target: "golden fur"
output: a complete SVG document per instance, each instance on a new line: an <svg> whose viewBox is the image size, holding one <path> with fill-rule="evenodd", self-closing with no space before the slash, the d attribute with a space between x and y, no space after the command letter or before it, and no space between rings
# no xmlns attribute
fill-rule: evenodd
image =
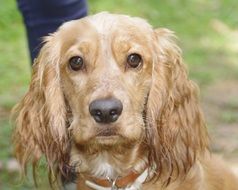
<svg viewBox="0 0 238 190"><path fill-rule="evenodd" d="M238 190L238 183L233 174L219 161L208 152L208 138L202 113L199 104L197 86L188 78L186 69L182 61L180 48L174 43L173 32L160 28L155 30L145 21L139 18L132 18L127 16L101 13L83 19L69 22L60 27L58 31L45 38L45 43L33 67L32 79L28 92L14 110L16 117L16 127L13 138L17 157L24 169L31 162L35 168L42 155L46 158L48 168L51 179L57 174L66 176L72 169L77 172L80 190L89 189L79 180L85 175L90 175L96 177L105 177L126 176L131 170L141 172L147 167L150 169L150 178L143 185L142 189L149 190ZM94 121L88 110L89 105L94 99L114 97L120 100L123 105L123 111L118 120L108 126L103 126ZM75 55L83 56L85 67L79 71L72 71L69 67L69 59ZM126 62L127 56L132 53L136 53L141 55L143 62L139 68L129 68ZM109 128L118 135L111 137L99 137L99 133Z"/></svg>

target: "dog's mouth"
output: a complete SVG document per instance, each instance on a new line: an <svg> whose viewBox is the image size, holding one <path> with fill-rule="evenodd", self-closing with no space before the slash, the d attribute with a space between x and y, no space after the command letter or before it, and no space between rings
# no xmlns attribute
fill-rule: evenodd
<svg viewBox="0 0 238 190"><path fill-rule="evenodd" d="M99 137L107 137L118 136L118 134L116 130L117 129L107 128L106 129L100 130L99 131L96 136Z"/></svg>

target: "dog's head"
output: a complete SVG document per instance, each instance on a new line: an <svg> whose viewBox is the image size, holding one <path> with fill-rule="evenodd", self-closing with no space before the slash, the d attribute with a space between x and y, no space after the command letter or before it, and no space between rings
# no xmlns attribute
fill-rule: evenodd
<svg viewBox="0 0 238 190"><path fill-rule="evenodd" d="M113 152L122 155L125 151L133 153L133 159L145 158L148 166L156 167L158 175L166 173L168 177L175 171L185 170L189 169L196 159L196 155L205 150L207 145L206 133L201 113L198 105L197 90L196 86L187 78L187 74L181 59L181 52L173 40L174 36L172 32L166 29L154 29L145 21L139 18L134 18L122 15L116 15L105 13L102 13L79 20L71 21L61 26L57 32L45 38L45 43L34 65L31 83L29 90L23 99L15 109L17 127L14 134L14 139L17 157L24 167L30 161L35 165L43 154L45 156L50 170L63 172L70 159L72 149L76 149L82 154L96 154L103 151Z"/></svg>

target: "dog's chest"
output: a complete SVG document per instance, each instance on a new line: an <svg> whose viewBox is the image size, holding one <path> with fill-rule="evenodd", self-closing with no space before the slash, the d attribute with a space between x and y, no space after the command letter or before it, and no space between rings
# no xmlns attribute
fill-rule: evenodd
<svg viewBox="0 0 238 190"><path fill-rule="evenodd" d="M116 171L115 166L112 166L111 162L110 164L110 158L107 157L109 156L103 155L99 155L97 158L92 161L91 162L89 166L91 167L91 175L95 177L101 178L105 178L109 177L110 178L114 178L118 175Z"/></svg>
<svg viewBox="0 0 238 190"><path fill-rule="evenodd" d="M96 177L108 177L113 178L116 174L114 173L116 173L112 166L108 163L107 162L103 162L101 163L100 163L96 165L95 166L92 170L92 175Z"/></svg>

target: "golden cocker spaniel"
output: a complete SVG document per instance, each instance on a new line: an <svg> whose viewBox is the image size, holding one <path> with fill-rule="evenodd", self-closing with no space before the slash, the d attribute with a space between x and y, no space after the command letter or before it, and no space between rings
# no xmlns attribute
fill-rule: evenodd
<svg viewBox="0 0 238 190"><path fill-rule="evenodd" d="M16 119L16 128L14 134L14 140L16 155L24 169L29 162L35 168L43 155L46 159L51 182L63 175L64 181L72 173L77 174L77 190L101 190L105 189L144 190L238 190L237 179L223 163L209 153L208 146L208 138L203 116L199 104L197 86L188 77L186 69L182 61L181 51L174 41L174 33L166 29L154 29L143 19L120 15L105 13L100 13L95 15L65 23L56 32L45 38L45 43L34 65L30 87L25 96L15 109Z"/></svg>

